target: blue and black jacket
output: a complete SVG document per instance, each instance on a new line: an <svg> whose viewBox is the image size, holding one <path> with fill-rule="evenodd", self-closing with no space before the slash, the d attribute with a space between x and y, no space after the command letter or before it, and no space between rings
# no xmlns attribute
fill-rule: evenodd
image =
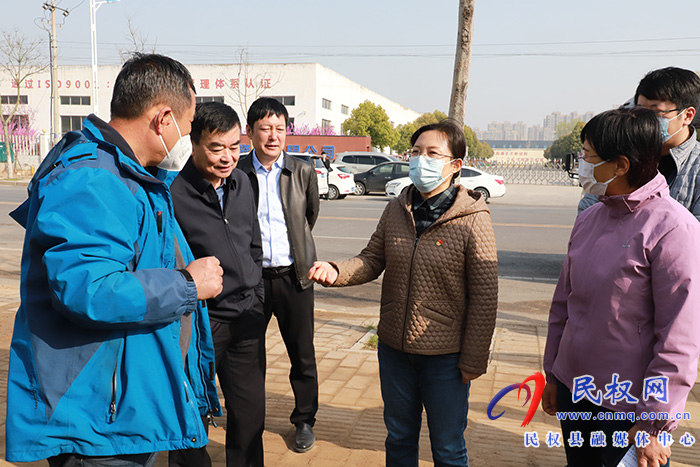
<svg viewBox="0 0 700 467"><path fill-rule="evenodd" d="M21 304L16 318L11 348L8 382L6 459L10 461L33 461L64 453L79 453L90 457L186 449L208 444L201 416L221 414L214 384L214 354L206 308L197 300L196 285L178 270L194 259L174 216L168 183L175 175L159 170L155 177L140 164L124 139L110 126L93 115L85 119L83 132L69 132L49 154L30 183L28 199L11 216L26 228L21 271Z"/></svg>

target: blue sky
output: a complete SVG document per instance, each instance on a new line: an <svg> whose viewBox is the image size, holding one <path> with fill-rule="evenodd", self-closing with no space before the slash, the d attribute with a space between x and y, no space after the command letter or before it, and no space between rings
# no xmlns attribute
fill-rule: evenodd
<svg viewBox="0 0 700 467"><path fill-rule="evenodd" d="M448 109L457 29L457 0L358 0L348 1L288 0L246 1L122 0L117 3L101 5L97 13L97 29L99 64L119 63L119 49L128 48L128 20L158 51L186 63L235 63L241 48L248 48L250 62L318 62L387 97L420 112ZM541 123L544 116L553 111L600 112L623 102L632 95L639 80L649 70L672 65L700 71L700 1L696 0L476 0L473 54L468 92L466 124L484 129L490 121L523 121L529 125ZM58 6L71 11L58 32L60 64L90 64L89 0L56 0ZM44 16L41 0L1 0L0 29L18 28L28 37L47 39L48 34L37 25Z"/></svg>

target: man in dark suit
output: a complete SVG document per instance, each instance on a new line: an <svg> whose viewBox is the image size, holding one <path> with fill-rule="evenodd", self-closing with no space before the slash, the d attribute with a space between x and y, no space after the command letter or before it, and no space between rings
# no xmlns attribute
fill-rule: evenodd
<svg viewBox="0 0 700 467"><path fill-rule="evenodd" d="M246 128L253 147L252 151L240 159L239 168L248 174L257 200L257 213L261 231L263 254L262 262L265 293L264 311L268 320L275 314L291 362L290 381L295 397L295 407L289 419L296 426L295 451L306 452L315 445L313 427L318 406L318 381L313 341L314 327L314 309L313 284L305 277L316 258L315 246L311 232L317 219L319 210L319 197L317 177L314 169L310 164L287 155L284 150L288 117L287 109L275 99L262 97L255 101L249 109Z"/></svg>
<svg viewBox="0 0 700 467"><path fill-rule="evenodd" d="M241 125L236 111L224 103L208 102L197 105L192 127L193 154L173 183L171 189L176 217L196 258L216 255L224 271L223 291L216 297L207 301L215 352L215 364L227 411L226 442L226 467L263 467L263 436L265 412L265 331L267 323L263 309L262 246L253 190L246 174L235 169L240 157ZM212 466L205 448L170 452L170 467L201 467Z"/></svg>

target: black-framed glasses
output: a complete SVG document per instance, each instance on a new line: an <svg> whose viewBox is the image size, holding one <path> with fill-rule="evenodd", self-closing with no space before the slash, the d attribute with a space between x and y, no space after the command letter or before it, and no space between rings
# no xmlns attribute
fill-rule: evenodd
<svg viewBox="0 0 700 467"><path fill-rule="evenodd" d="M657 116L662 117L666 116L665 115L665 114L676 111L676 112L680 112L685 109L676 108L675 109L663 110L656 110L656 112Z"/></svg>

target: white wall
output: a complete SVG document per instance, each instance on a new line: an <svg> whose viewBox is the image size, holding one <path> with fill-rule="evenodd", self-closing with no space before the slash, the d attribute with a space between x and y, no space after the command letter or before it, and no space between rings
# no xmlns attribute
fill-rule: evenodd
<svg viewBox="0 0 700 467"><path fill-rule="evenodd" d="M367 100L382 106L395 126L415 120L420 114L378 94L317 63L296 64L251 64L247 67L243 65L187 65L193 77L197 96L223 96L226 103L232 106L243 119L243 107L248 106L259 96L295 96L295 104L287 106L290 117L294 118L297 125L308 124L311 128L322 124L323 119L330 120L337 133L341 133L341 124L360 103ZM28 95L29 107L21 109L19 113L30 114L35 129L50 129L51 112L49 83L50 77L48 70L31 78L22 87L22 95ZM59 66L57 79L60 83L59 96L92 96L91 82L91 66ZM121 67L117 65L105 65L99 67L98 77L99 81L99 117L108 121L113 83ZM60 116L86 116L92 112L92 105L60 105ZM7 77L0 74L0 95L15 95L16 91ZM322 107L322 99L330 99L332 107L329 111ZM348 106L348 115L341 114L341 105ZM238 90L232 81L238 79ZM252 79L252 86L244 81Z"/></svg>

